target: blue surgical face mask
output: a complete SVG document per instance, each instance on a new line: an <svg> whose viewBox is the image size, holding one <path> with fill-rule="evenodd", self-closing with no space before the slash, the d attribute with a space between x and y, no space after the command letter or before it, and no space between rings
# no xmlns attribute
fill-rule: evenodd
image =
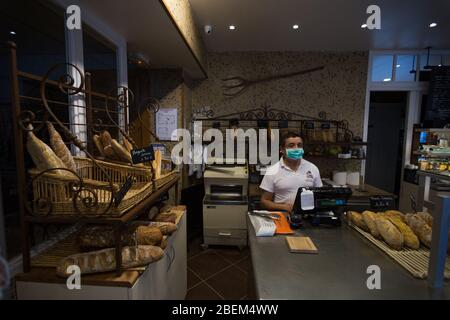
<svg viewBox="0 0 450 320"><path fill-rule="evenodd" d="M286 157L287 157L294 160L299 160L303 158L304 152L303 148L293 148L291 149L286 149Z"/></svg>

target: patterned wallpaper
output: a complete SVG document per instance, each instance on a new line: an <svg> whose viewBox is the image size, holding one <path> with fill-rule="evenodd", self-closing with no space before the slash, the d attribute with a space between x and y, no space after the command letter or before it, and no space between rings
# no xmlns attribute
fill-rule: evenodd
<svg viewBox="0 0 450 320"><path fill-rule="evenodd" d="M214 111L215 116L257 108L263 105L269 105L275 108L305 115L317 117L320 111L325 111L328 119L339 120L347 120L350 128L355 135L362 136L363 128L368 57L367 52L354 52L338 53L316 52L232 52L228 53L208 53L208 79L196 82L192 94L192 109L208 106ZM258 84L251 86L242 94L233 98L224 98L222 91L222 78L237 76L250 80L312 68L318 66L325 66L324 70L305 75ZM360 170L360 161L314 160L322 172L322 176L329 176L333 170Z"/></svg>
<svg viewBox="0 0 450 320"><path fill-rule="evenodd" d="M347 119L351 129L357 135L362 135L367 73L368 54L364 52L336 53L306 52L308 53L286 52L235 52L231 53L208 53L208 79L197 82L194 88L192 105L194 109L204 106L210 106L216 115L226 114L256 108L262 105L269 105L275 108L317 117L320 111L326 111L328 119L342 120ZM237 76L250 80L312 68L317 66L325 66L324 70L312 73L250 86L246 92L234 98L225 98L222 93L222 78Z"/></svg>
<svg viewBox="0 0 450 320"><path fill-rule="evenodd" d="M203 42L200 32L195 22L190 5L188 0L160 0L162 4L166 7L176 22L180 31L181 31L195 55L205 69L207 64L207 56L206 49Z"/></svg>

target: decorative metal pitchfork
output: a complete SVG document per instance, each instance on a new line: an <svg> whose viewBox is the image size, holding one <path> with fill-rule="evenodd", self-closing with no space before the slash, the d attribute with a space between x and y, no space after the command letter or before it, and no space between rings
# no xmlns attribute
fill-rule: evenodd
<svg viewBox="0 0 450 320"><path fill-rule="evenodd" d="M231 77L222 79L224 84L222 85L223 91L223 95L230 98L241 94L247 90L249 86L259 83L269 82L269 81L292 77L294 76L307 74L324 69L324 66L322 66L313 68L299 71L286 74L272 76L264 78L253 80L248 80L241 77Z"/></svg>

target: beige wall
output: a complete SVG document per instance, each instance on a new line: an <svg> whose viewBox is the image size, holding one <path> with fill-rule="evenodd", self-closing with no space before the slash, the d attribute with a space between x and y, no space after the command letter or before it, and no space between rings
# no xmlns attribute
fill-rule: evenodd
<svg viewBox="0 0 450 320"><path fill-rule="evenodd" d="M215 111L215 116L257 108L263 105L269 105L275 108L311 116L318 117L319 111L326 111L328 119L339 120L347 120L350 128L355 135L362 136L363 128L368 59L368 54L364 52L331 53L311 52L234 52L230 53L209 53L208 58L208 79L197 82L194 88L192 98L192 105L193 109L208 105ZM222 93L222 83L221 79L234 76L240 76L246 79L250 80L312 68L318 66L325 66L324 70L315 73L253 85L241 95L234 98L225 98ZM359 168L359 162L353 161L340 162L336 160L318 161L319 167L323 167L324 175L328 175L333 169L343 169L354 170Z"/></svg>

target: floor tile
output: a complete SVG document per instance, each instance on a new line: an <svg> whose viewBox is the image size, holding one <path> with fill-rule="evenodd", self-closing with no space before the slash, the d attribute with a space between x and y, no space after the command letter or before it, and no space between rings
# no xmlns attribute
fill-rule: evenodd
<svg viewBox="0 0 450 320"><path fill-rule="evenodd" d="M188 261L188 267L198 275L203 280L222 270L231 264L221 256L211 251L206 251L194 257Z"/></svg>
<svg viewBox="0 0 450 320"><path fill-rule="evenodd" d="M249 255L249 252L247 248L244 248L241 252L237 247L229 246L214 246L209 249L217 253L232 263L238 262L240 260Z"/></svg>
<svg viewBox="0 0 450 320"><path fill-rule="evenodd" d="M237 267L233 266L223 271L211 278L206 281L209 285L215 289L218 293L226 299L238 300L243 297L247 294L247 275Z"/></svg>
<svg viewBox="0 0 450 320"><path fill-rule="evenodd" d="M193 273L188 267L187 272L187 288L188 290L202 281L198 276Z"/></svg>
<svg viewBox="0 0 450 320"><path fill-rule="evenodd" d="M252 257L248 256L247 257L236 263L235 265L247 273L250 273L251 271L252 266L251 259L251 258Z"/></svg>
<svg viewBox="0 0 450 320"><path fill-rule="evenodd" d="M222 298L218 295L209 287L205 284L203 283L187 291L186 300L222 300Z"/></svg>
<svg viewBox="0 0 450 320"><path fill-rule="evenodd" d="M195 238L188 243L188 256L187 254L188 259L189 259L199 254L204 251L201 247L202 241L202 239L200 238Z"/></svg>

